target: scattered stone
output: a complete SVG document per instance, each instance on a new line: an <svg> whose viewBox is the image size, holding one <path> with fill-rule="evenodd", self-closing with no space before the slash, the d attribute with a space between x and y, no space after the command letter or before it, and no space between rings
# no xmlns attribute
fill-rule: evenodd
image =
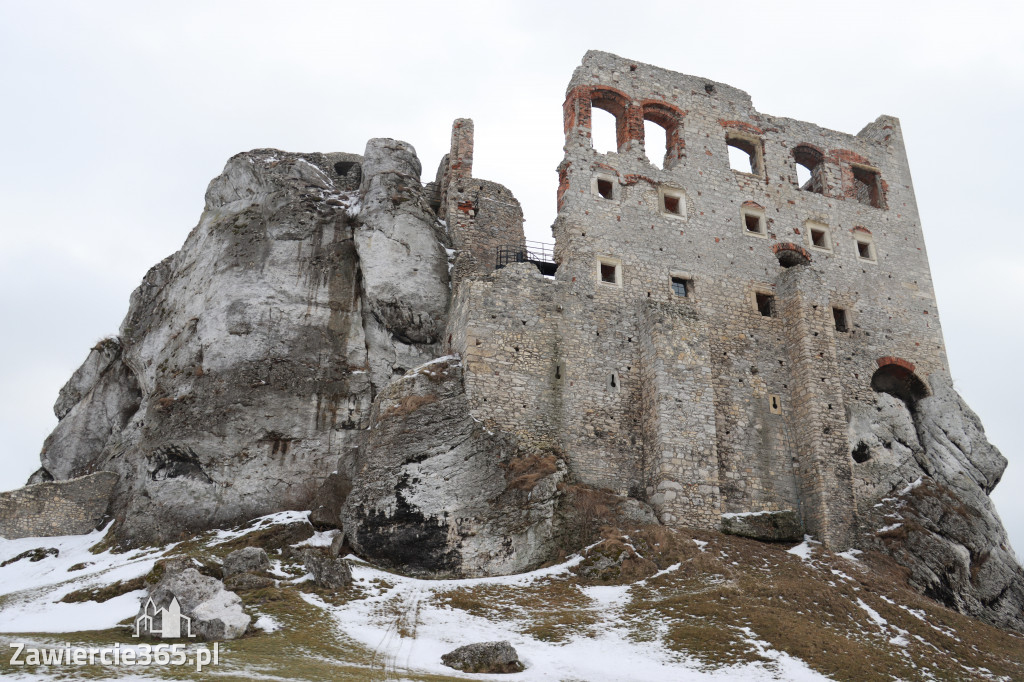
<svg viewBox="0 0 1024 682"><path fill-rule="evenodd" d="M152 616L152 608L159 609L171 608L171 601L176 599L181 615L191 619L191 629L198 639L208 641L234 639L244 634L252 618L244 612L241 600L236 593L226 590L222 581L200 574L194 567L179 571L175 570L180 564L166 566L162 577L157 584L150 587L147 595L142 601L138 616ZM140 635L159 636L159 632L154 631L154 622L143 618L139 623Z"/></svg>
<svg viewBox="0 0 1024 682"><path fill-rule="evenodd" d="M508 641L495 641L466 645L443 655L441 659L443 664L454 669L471 673L516 673L521 672L526 668L519 660L517 652Z"/></svg>
<svg viewBox="0 0 1024 682"><path fill-rule="evenodd" d="M270 560L265 550L259 547L246 547L229 553L223 562L223 575L227 578L236 574L265 570L270 567Z"/></svg>
<svg viewBox="0 0 1024 682"><path fill-rule="evenodd" d="M723 514L721 518L721 529L723 533L751 538L757 540L768 542L800 542L804 536L804 530L796 513L790 509L789 510L771 511L731 514Z"/></svg>
<svg viewBox="0 0 1024 682"><path fill-rule="evenodd" d="M307 548L302 550L302 557L305 565L312 575L315 585L322 588L335 589L345 587L352 583L352 575L347 561L341 558L332 556L322 548Z"/></svg>
<svg viewBox="0 0 1024 682"><path fill-rule="evenodd" d="M230 590L235 591L241 591L259 589L274 586L276 583L274 579L268 576L245 572L232 575L226 578L224 582L226 587Z"/></svg>

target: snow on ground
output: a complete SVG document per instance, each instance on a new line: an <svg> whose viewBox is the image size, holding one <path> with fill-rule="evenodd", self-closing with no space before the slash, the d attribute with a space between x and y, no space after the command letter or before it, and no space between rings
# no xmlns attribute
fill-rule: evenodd
<svg viewBox="0 0 1024 682"><path fill-rule="evenodd" d="M95 531L91 534L42 538L0 539L0 564L28 551L39 548L56 548L60 554L34 562L24 558L0 568L0 632L68 632L111 628L122 620L135 615L142 595L141 591L129 593L103 602L60 603L60 599L74 590L106 586L118 580L129 580L146 574L167 548L135 550L118 555L107 551L97 554L90 553L88 549L103 539L106 531ZM68 570L79 564L87 565L74 571Z"/></svg>
<svg viewBox="0 0 1024 682"><path fill-rule="evenodd" d="M218 530L215 534L215 539L210 542L210 546L221 544L273 525L282 525L291 523L308 521L309 511L283 511L257 518L241 528L230 530Z"/></svg>
<svg viewBox="0 0 1024 682"><path fill-rule="evenodd" d="M803 542L788 550L788 553L795 555L806 561L810 559L813 551L812 545L820 545L820 542L814 541L810 535L805 535Z"/></svg>
<svg viewBox="0 0 1024 682"><path fill-rule="evenodd" d="M539 681L572 679L593 682L637 680L709 681L720 680L826 680L800 661L774 650L751 631L745 632L750 643L771 662L745 664L709 670L690 657L670 651L658 641L634 641L626 623L615 616L628 601L631 586L598 586L579 588L593 602L592 607L602 618L590 637L575 636L562 643L539 640L520 632L521 622L490 620L438 603L435 593L476 585L524 586L540 579L562 574L581 560L578 556L558 566L512 576L458 580L421 580L379 571L351 556L353 578L361 585L388 584L369 597L333 607L314 595L304 594L302 598L331 614L339 631L374 651L377 664L388 669L461 676L441 663L441 655L468 643L507 639L516 649L527 668L521 675L473 675L466 678L490 680L526 679ZM400 631L416 633L414 637L402 637Z"/></svg>

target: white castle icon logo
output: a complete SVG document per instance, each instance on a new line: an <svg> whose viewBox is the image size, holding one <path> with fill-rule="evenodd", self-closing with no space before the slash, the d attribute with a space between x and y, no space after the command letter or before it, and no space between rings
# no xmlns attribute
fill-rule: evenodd
<svg viewBox="0 0 1024 682"><path fill-rule="evenodd" d="M136 618L134 637L140 637L140 633L152 635L158 635L162 638L172 639L197 636L191 630L191 618L181 614L181 609L176 597L173 597L167 607L158 609L150 596L146 603L143 614ZM183 635L183 621L185 634Z"/></svg>

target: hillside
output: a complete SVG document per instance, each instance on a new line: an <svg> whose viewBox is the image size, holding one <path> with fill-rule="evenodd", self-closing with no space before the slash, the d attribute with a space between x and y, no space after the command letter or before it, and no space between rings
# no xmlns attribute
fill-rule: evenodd
<svg viewBox="0 0 1024 682"><path fill-rule="evenodd" d="M301 512L283 512L229 531L214 531L165 547L112 553L101 531L89 535L0 541L0 640L44 647L133 645L128 626L137 610L146 576L162 558L184 554L216 575L224 555L240 546L259 545L269 548L277 580L275 586L239 592L254 623L244 638L219 644L219 663L206 671L226 680L442 680L467 679L580 680L981 680L1011 680L1024 678L1024 639L948 610L907 587L904 571L879 553L832 554L810 539L796 545L766 544L716 533L651 526L623 534L606 527L602 541L557 564L516 576L454 580L419 580L384 571L351 556L354 585L335 591L316 589L302 566L288 557L290 545L327 544L332 533L315 533ZM492 676L457 673L440 665L440 655L465 643L509 639L528 668L521 674ZM192 667L14 667L5 656L0 671L14 679L191 679ZM37 548L56 548L60 553L35 561L11 558Z"/></svg>

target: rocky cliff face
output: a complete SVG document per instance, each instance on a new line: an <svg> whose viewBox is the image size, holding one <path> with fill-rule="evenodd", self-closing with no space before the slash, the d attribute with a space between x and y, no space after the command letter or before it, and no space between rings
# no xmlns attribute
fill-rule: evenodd
<svg viewBox="0 0 1024 682"><path fill-rule="evenodd" d="M911 404L887 393L878 393L875 406L854 411L850 418L850 441L855 459L859 460L855 490L864 529L862 544L888 553L909 571L909 581L926 594L959 611L979 617L1000 626L1024 631L1024 573L1014 557L1005 531L989 496L1007 465L1005 458L987 440L979 418L953 389L948 376L937 374L928 377L933 394Z"/></svg>
<svg viewBox="0 0 1024 682"><path fill-rule="evenodd" d="M113 505L120 540L129 544L170 540L182 533L234 522L277 510L304 507L323 479L362 443L373 398L392 378L437 355L450 293L444 230L421 197L419 161L408 144L385 139L369 141L365 156L305 154L260 150L235 156L208 188L204 213L181 250L152 268L134 294L118 338L98 344L61 392L54 410L61 422L43 446L42 465L33 480L67 479L101 469L120 474Z"/></svg>

